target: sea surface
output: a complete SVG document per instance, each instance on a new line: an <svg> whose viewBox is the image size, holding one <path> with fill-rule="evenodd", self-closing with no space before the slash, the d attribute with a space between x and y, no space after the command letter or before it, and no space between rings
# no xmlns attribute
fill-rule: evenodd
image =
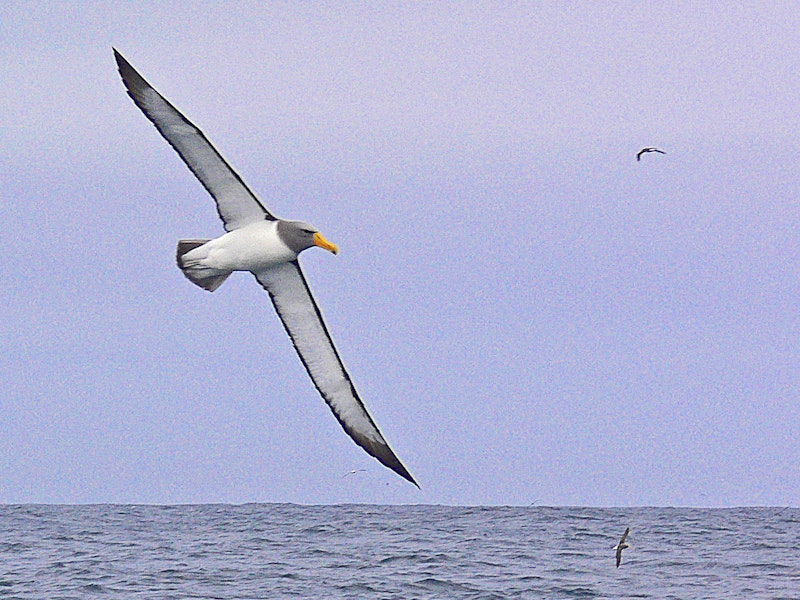
<svg viewBox="0 0 800 600"><path fill-rule="evenodd" d="M467 599L550 598L800 599L800 508L677 509L673 508L488 507L250 504L157 506L123 505L56 506L44 505L0 506L0 599L260 599L264 598ZM621 567L616 568L614 546L627 526L631 529Z"/></svg>

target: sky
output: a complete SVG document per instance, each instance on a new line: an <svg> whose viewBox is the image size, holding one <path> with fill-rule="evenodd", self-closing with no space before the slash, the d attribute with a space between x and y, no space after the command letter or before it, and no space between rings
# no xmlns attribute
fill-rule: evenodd
<svg viewBox="0 0 800 600"><path fill-rule="evenodd" d="M384 3L14 2L0 3L0 241L0 503L233 503L256 502L488 505L720 506L800 504L800 141L800 13L792 3ZM212 295L186 281L173 261L177 239L219 236L223 231L210 197L126 94L116 71L112 45L206 135L274 214L313 222L341 250L338 256L310 249L299 260L354 384L388 442L421 486L420 491L369 457L345 434L310 382L263 290L248 273L235 274ZM645 145L666 151L635 159Z"/></svg>

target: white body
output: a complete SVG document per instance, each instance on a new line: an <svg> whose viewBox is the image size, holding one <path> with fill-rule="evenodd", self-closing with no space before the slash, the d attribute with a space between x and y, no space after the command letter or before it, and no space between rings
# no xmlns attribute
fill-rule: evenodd
<svg viewBox="0 0 800 600"><path fill-rule="evenodd" d="M218 274L234 271L245 271L258 272L280 263L295 260L298 256L280 240L277 230L277 221L263 220L227 233L188 252L183 257L183 267L197 273Z"/></svg>

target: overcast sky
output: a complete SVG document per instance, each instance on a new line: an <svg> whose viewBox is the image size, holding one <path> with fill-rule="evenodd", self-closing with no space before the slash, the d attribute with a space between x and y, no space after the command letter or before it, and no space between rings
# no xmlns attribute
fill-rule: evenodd
<svg viewBox="0 0 800 600"><path fill-rule="evenodd" d="M313 3L31 3L0 3L0 240L0 502L119 503L258 502L723 506L800 504L800 117L800 12L794 3L701 4L696 2L412 4ZM273 213L312 222L341 249L338 256L311 249L300 260L355 385L391 446L420 484L421 492L375 461L348 438L312 386L264 292L249 274L234 275L212 295L189 283L174 264L176 240L223 233L211 198L127 96L114 66L112 45L205 133ZM636 161L636 151L650 145L665 150Z"/></svg>

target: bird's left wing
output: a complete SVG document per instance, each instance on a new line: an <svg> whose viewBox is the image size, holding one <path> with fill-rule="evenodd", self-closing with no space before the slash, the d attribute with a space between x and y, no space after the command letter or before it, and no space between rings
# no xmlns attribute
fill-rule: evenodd
<svg viewBox="0 0 800 600"><path fill-rule="evenodd" d="M360 399L352 382L340 358L297 261L292 261L274 266L253 274L269 294L277 312L301 360L314 384L348 435L369 454L386 466L415 485L419 486L388 445Z"/></svg>
<svg viewBox="0 0 800 600"><path fill-rule="evenodd" d="M630 532L630 528L628 526L625 531L620 540L619 545L621 546L625 541L628 536L629 532Z"/></svg>
<svg viewBox="0 0 800 600"><path fill-rule="evenodd" d="M130 97L178 154L214 199L226 231L230 231L258 221L276 219L257 199L238 175L228 164L200 130L185 117L137 72L115 48L114 53L120 74Z"/></svg>

